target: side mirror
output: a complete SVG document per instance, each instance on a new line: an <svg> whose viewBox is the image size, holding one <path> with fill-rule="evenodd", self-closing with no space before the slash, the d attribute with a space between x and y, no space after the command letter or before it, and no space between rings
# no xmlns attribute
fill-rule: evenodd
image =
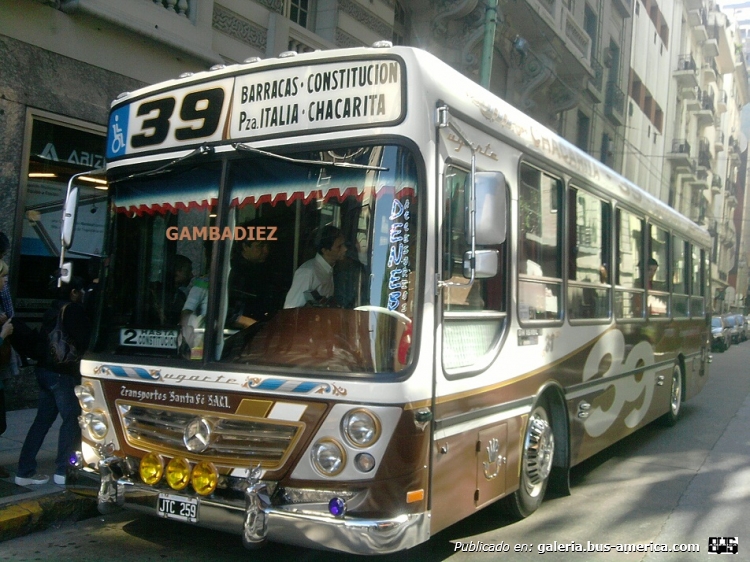
<svg viewBox="0 0 750 562"><path fill-rule="evenodd" d="M73 186L69 188L63 211L61 230L61 241L64 248L69 249L73 243L73 239L77 214L79 189L78 187Z"/></svg>
<svg viewBox="0 0 750 562"><path fill-rule="evenodd" d="M68 283L71 281L73 274L73 266L72 262L65 262L62 266L60 270L60 274L58 286L60 286L60 283Z"/></svg>
<svg viewBox="0 0 750 562"><path fill-rule="evenodd" d="M481 279L494 277L498 273L499 267L499 252L496 250L477 250L475 253L475 279ZM463 264L463 275L467 278L471 278L471 252L467 251L464 255Z"/></svg>
<svg viewBox="0 0 750 562"><path fill-rule="evenodd" d="M495 245L504 243L506 239L507 221L507 193L504 175L499 172L476 172L474 175L475 179L476 201L476 245ZM467 232L467 243L471 243L470 232Z"/></svg>

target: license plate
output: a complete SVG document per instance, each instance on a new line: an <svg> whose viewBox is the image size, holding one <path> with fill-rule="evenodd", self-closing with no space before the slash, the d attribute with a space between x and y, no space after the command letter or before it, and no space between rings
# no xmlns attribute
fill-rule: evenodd
<svg viewBox="0 0 750 562"><path fill-rule="evenodd" d="M157 510L159 516L170 519L194 523L198 523L198 499L185 497L171 494L159 494Z"/></svg>

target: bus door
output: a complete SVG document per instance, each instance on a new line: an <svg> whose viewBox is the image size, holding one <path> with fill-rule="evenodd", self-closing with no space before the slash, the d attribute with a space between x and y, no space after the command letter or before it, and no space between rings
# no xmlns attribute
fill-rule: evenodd
<svg viewBox="0 0 750 562"><path fill-rule="evenodd" d="M465 267L471 244L467 239L471 182L470 152L464 145L462 151L456 133L442 129L439 157L441 170L438 176L438 228L440 288L436 305L439 317L437 321L435 375L435 430L432 451L432 519L434 532L472 513L505 492L506 450L508 426L505 422L493 424L489 396L480 390L489 380L487 369L496 358L507 319L507 269L505 265L505 244L475 245L476 251L495 252L498 262L497 271L489 276L475 279L470 284L470 274ZM486 165L485 158L478 163Z"/></svg>

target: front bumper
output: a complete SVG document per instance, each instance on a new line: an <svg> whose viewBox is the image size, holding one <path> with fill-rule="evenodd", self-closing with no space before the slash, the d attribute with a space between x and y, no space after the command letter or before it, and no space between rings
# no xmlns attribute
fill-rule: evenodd
<svg viewBox="0 0 750 562"><path fill-rule="evenodd" d="M385 519L365 519L346 516L338 518L322 513L318 514L303 510L305 505L269 506L264 483L248 483L244 502L199 497L198 526L241 535L246 547L255 548L267 541L291 544L308 548L333 550L355 554L383 554L408 549L428 540L430 536L430 513L405 514ZM156 516L159 490L124 477L117 478L102 465L101 475L87 468L73 470L69 473L67 488L76 494L97 497L100 512L108 513L119 506Z"/></svg>

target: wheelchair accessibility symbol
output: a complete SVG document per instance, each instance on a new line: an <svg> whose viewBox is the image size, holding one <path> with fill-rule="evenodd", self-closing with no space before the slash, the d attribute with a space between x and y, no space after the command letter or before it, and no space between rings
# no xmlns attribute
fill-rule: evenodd
<svg viewBox="0 0 750 562"><path fill-rule="evenodd" d="M128 113L129 107L126 106L112 113L110 117L108 140L107 141L107 157L110 158L125 155L127 146L126 143L128 120Z"/></svg>

